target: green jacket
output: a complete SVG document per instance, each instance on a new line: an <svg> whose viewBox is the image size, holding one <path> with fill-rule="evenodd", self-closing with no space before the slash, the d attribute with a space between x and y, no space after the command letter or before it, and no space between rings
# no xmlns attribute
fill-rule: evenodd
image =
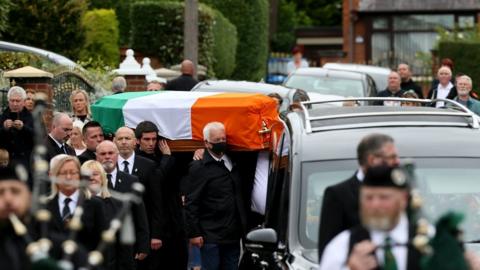
<svg viewBox="0 0 480 270"><path fill-rule="evenodd" d="M470 97L468 101L467 100L467 105L466 107L470 110L476 114L480 116L480 102ZM458 101L458 97L457 98L456 96L455 101Z"/></svg>

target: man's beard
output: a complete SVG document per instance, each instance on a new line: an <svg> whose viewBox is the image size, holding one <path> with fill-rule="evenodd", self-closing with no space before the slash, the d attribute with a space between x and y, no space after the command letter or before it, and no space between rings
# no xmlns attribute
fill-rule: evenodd
<svg viewBox="0 0 480 270"><path fill-rule="evenodd" d="M105 170L105 171L110 172L114 170L116 165L117 164L115 164L111 161L105 161L102 165Z"/></svg>
<svg viewBox="0 0 480 270"><path fill-rule="evenodd" d="M391 215L383 214L368 214L363 211L361 213L361 221L364 227L368 229L373 230L387 231L393 229L398 223L400 216L401 212L397 211Z"/></svg>

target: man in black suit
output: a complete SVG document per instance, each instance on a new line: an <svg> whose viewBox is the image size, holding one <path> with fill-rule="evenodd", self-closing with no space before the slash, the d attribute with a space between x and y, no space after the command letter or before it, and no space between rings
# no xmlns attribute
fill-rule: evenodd
<svg viewBox="0 0 480 270"><path fill-rule="evenodd" d="M401 89L404 91L412 90L417 94L420 99L423 99L423 92L421 87L412 80L412 74L409 65L405 63L400 63L397 68L397 72L398 72L401 78Z"/></svg>
<svg viewBox="0 0 480 270"><path fill-rule="evenodd" d="M199 82L193 77L195 73L195 68L193 62L189 60L184 60L181 64L181 71L182 75L168 82L165 88L167 90L189 91Z"/></svg>
<svg viewBox="0 0 480 270"><path fill-rule="evenodd" d="M103 130L99 122L93 121L88 121L84 126L82 130L83 139L86 145L87 149L78 157L82 165L86 160L96 160L96 148L98 144L104 141L104 135Z"/></svg>
<svg viewBox="0 0 480 270"><path fill-rule="evenodd" d="M204 128L204 137L206 150L202 160L193 161L185 182L185 211L187 235L190 240L190 245L201 248L202 269L238 269L238 262L240 254L240 240L246 231L247 221L245 205L242 196L242 185L239 171L237 167L225 153L227 144L224 124L217 122L210 122Z"/></svg>
<svg viewBox="0 0 480 270"><path fill-rule="evenodd" d="M182 205L180 193L180 181L187 169L181 166L188 164L191 159L189 154L180 153L174 158L166 141L158 139L158 128L153 122L147 121L142 121L137 126L135 130L135 136L137 140L138 147L135 156L142 156L156 162L157 180L161 185L162 213L161 220L164 226L151 229L152 238L159 237L161 240L161 248L155 250L153 246L149 265L151 269L185 269L187 266L187 259L188 255L187 246L187 240L185 235L184 228ZM186 162L176 162L178 157Z"/></svg>
<svg viewBox="0 0 480 270"><path fill-rule="evenodd" d="M382 164L386 164L393 167L399 165L399 159L393 138L387 135L381 134L371 134L362 139L357 148L357 156L359 164L359 168L355 174L350 178L333 186L327 187L324 194L320 218L319 241L318 239L319 251L319 258L320 260L324 249L328 242L341 232L359 224L359 188L361 183L368 168Z"/></svg>
<svg viewBox="0 0 480 270"><path fill-rule="evenodd" d="M96 151L96 160L102 164L107 174L108 183L109 189L122 193L128 193L132 192L132 186L134 183L139 181L136 176L130 175L118 170L117 165L118 155L119 151L115 144L110 141L106 140L98 144ZM135 259L142 261L147 257L149 250L149 230L145 207L142 201L142 203L133 206L132 211L135 227L136 241L134 249L135 251Z"/></svg>
<svg viewBox="0 0 480 270"><path fill-rule="evenodd" d="M73 148L69 146L66 142L69 138L71 134L73 127L72 120L67 114L63 113L55 113L52 122L52 126L51 131L48 135L45 140L45 144L47 147L47 154L46 159L49 161L55 156L59 154L66 154L70 155L75 156L75 152Z"/></svg>

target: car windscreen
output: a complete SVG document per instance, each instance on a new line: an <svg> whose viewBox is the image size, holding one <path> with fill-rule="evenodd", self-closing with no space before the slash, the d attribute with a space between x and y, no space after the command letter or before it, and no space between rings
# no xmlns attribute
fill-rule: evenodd
<svg viewBox="0 0 480 270"><path fill-rule="evenodd" d="M433 224L442 215L451 209L465 214L465 219L462 224L464 232L464 241L472 241L480 239L480 183L479 179L480 173L480 158L414 158L415 165L416 183L424 200L424 206L422 210L426 218ZM307 249L317 249L320 211L324 192L327 187L345 180L353 176L358 166L356 160L336 160L330 161L306 162L302 164L302 184L301 207L299 226L299 238L303 247Z"/></svg>
<svg viewBox="0 0 480 270"><path fill-rule="evenodd" d="M314 92L322 94L331 95L337 95L347 97L361 97L365 96L365 93L362 82L359 80L346 79L342 78L328 77L319 77L303 75L298 75L294 74L287 79L285 86L293 88L301 89L308 92Z"/></svg>

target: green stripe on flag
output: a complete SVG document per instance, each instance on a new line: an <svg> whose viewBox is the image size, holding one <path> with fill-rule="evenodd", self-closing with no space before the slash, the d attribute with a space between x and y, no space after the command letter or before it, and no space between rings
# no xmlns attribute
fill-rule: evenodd
<svg viewBox="0 0 480 270"><path fill-rule="evenodd" d="M115 133L118 128L124 126L125 124L123 113L123 108L125 104L128 100L146 96L151 95L159 94L162 92L150 91L146 91L142 92L130 92L119 94L112 95L103 97L91 106L92 116L94 120L99 122L102 126L104 133Z"/></svg>

